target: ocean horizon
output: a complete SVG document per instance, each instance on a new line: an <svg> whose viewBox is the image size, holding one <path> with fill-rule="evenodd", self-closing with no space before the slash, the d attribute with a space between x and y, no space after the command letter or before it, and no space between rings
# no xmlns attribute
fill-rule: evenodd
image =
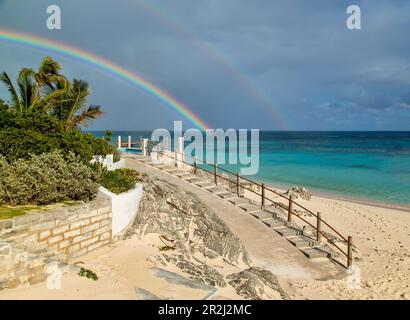
<svg viewBox="0 0 410 320"><path fill-rule="evenodd" d="M285 188L295 186L302 186L322 194L343 197L360 200L381 202L387 204L410 205L410 131L404 131L260 131L260 163L259 172L250 178L275 186ZM135 141L141 137L150 139L151 131L113 131L113 143L120 134L124 142L129 136ZM232 171L239 171L239 165L222 165L222 167ZM89 131L99 137L104 135L104 131Z"/></svg>

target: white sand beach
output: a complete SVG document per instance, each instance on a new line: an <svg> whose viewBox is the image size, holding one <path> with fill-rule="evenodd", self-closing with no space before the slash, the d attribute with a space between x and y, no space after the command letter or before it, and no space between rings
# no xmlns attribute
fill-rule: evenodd
<svg viewBox="0 0 410 320"><path fill-rule="evenodd" d="M303 281L290 283L288 292L292 298L303 299L410 299L410 212L348 201L315 196L309 201L300 200L300 202L315 211L320 211L323 218L338 230L342 230L353 237L354 249L354 265L360 267L361 283L360 289L348 289L346 279L335 280Z"/></svg>

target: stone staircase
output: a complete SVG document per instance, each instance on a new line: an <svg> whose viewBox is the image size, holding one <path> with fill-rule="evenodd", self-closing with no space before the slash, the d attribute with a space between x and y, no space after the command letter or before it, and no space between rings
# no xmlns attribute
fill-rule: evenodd
<svg viewBox="0 0 410 320"><path fill-rule="evenodd" d="M181 170L170 164L159 164L153 163L150 157L135 157L133 158L147 165L158 169L178 177L185 181L205 190L219 197L240 208L262 222L268 227L289 241L293 245L299 249L304 255L310 259L327 258L331 258L332 254L329 250L313 239L303 234L303 230L293 225L289 225L287 221L281 217L276 208L271 206L263 208L261 206L254 203L249 199L239 196L235 193L229 191L226 187L218 186L212 181L197 176L188 170Z"/></svg>

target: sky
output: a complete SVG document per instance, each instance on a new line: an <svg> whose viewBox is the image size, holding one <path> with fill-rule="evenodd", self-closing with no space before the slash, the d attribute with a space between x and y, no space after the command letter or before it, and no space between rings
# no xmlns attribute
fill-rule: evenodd
<svg viewBox="0 0 410 320"><path fill-rule="evenodd" d="M0 0L0 27L56 40L93 53L140 75L182 102L212 128L256 128L264 130L410 130L410 1L305 0L195 0ZM88 80L92 92L90 103L102 106L106 116L91 124L89 130L150 130L163 127L171 128L174 120L183 120L184 129L192 127L191 123L154 96L121 79L75 59L42 50L0 41L0 71L5 70L14 78L21 67L37 67L44 56L50 55L62 64L64 73L67 77ZM346 8L352 4L360 5L362 15L362 30L349 30L346 26ZM46 25L47 8L51 3L61 6L62 30L49 30ZM4 87L0 86L0 97L7 100L8 94Z"/></svg>

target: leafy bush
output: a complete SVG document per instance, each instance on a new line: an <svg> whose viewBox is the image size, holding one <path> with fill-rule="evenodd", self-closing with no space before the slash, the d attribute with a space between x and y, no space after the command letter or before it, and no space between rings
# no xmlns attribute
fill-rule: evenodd
<svg viewBox="0 0 410 320"><path fill-rule="evenodd" d="M96 273L89 269L83 268L82 267L78 273L78 275L81 277L85 277L92 280L97 281L98 279L98 277Z"/></svg>
<svg viewBox="0 0 410 320"><path fill-rule="evenodd" d="M61 150L63 155L67 155L71 152L78 156L83 163L88 163L94 155L105 155L116 152L116 148L104 139L95 138L91 133L84 133L77 129L66 130L61 122L53 116L48 115L43 112L29 112L24 114L18 113L8 109L0 108L0 154L5 156L8 161L13 161L19 159L29 159L31 154L39 155L44 153L48 153L54 150Z"/></svg>
<svg viewBox="0 0 410 320"><path fill-rule="evenodd" d="M104 170L101 176L101 185L110 191L117 194L125 192L135 188L135 184L142 181L140 173L134 170L130 169L119 169L114 171L110 171Z"/></svg>
<svg viewBox="0 0 410 320"><path fill-rule="evenodd" d="M103 173L101 181L101 185L110 191L116 194L118 194L129 191L135 187L135 181L133 177L125 175L121 170L117 170L113 171L107 171Z"/></svg>
<svg viewBox="0 0 410 320"><path fill-rule="evenodd" d="M21 159L8 163L4 157L0 156L0 194L4 202L11 205L31 204L42 205L68 200L82 200L87 201L95 197L98 191L98 185L92 170L81 162L73 153L70 153L65 160L59 151L54 151L48 154L33 155L28 159Z"/></svg>
<svg viewBox="0 0 410 320"><path fill-rule="evenodd" d="M132 169L124 168L123 169L119 169L124 175L129 176L133 178L135 182L143 182L144 179L143 178L147 176L145 173L141 173L138 171Z"/></svg>

